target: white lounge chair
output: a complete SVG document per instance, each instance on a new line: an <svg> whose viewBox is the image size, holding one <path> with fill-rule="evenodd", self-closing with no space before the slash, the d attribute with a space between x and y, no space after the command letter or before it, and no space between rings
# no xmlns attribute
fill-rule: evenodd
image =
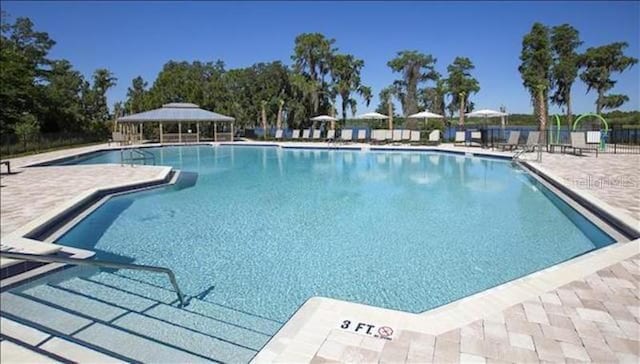
<svg viewBox="0 0 640 364"><path fill-rule="evenodd" d="M405 142L406 142L410 141L411 135L411 130L407 129L403 129L405 130L402 130L402 141Z"/></svg>
<svg viewBox="0 0 640 364"><path fill-rule="evenodd" d="M392 140L394 143L395 144L400 144L400 143L402 139L402 130L401 130L396 129L392 131Z"/></svg>
<svg viewBox="0 0 640 364"><path fill-rule="evenodd" d="M456 131L454 143L454 145L464 145L466 142L466 132L464 131Z"/></svg>
<svg viewBox="0 0 640 364"><path fill-rule="evenodd" d="M310 139L310 130L308 129L304 129L306 130L303 130L302 134L302 138L303 140L307 140Z"/></svg>
<svg viewBox="0 0 640 364"><path fill-rule="evenodd" d="M385 142L386 138L386 130L378 129L372 131L372 142L376 144L381 144Z"/></svg>
<svg viewBox="0 0 640 364"><path fill-rule="evenodd" d="M470 141L468 142L468 146L473 146L473 143L477 143L477 146L481 146L482 144L482 133L479 131L472 131Z"/></svg>
<svg viewBox="0 0 640 364"><path fill-rule="evenodd" d="M362 142L366 141L366 130L364 129L359 129L357 135L357 140Z"/></svg>
<svg viewBox="0 0 640 364"><path fill-rule="evenodd" d="M411 135L410 140L411 144L420 144L421 131L411 131Z"/></svg>
<svg viewBox="0 0 640 364"><path fill-rule="evenodd" d="M385 137L384 139L387 143L392 141L393 137L393 131L391 130L383 130Z"/></svg>
<svg viewBox="0 0 640 364"><path fill-rule="evenodd" d="M584 132L571 132L570 137L571 141L571 145L564 148L572 148L574 155L578 155L578 150L581 156L585 150L587 151L592 150L596 152L596 157L598 157L598 145L590 145L586 143L586 136Z"/></svg>
<svg viewBox="0 0 640 364"><path fill-rule="evenodd" d="M334 141L335 139L335 133L336 131L332 129L333 130L328 130L327 135L327 141Z"/></svg>
<svg viewBox="0 0 640 364"><path fill-rule="evenodd" d="M299 139L300 137L300 131L299 129L295 129L292 131L292 135L291 139L294 140Z"/></svg>
<svg viewBox="0 0 640 364"><path fill-rule="evenodd" d="M320 140L321 136L321 130L319 129L314 129L313 132L313 140Z"/></svg>
<svg viewBox="0 0 640 364"><path fill-rule="evenodd" d="M350 142L352 141L353 133L353 129L343 129L341 132L340 139L341 141L346 142Z"/></svg>
<svg viewBox="0 0 640 364"><path fill-rule="evenodd" d="M428 137L428 144L430 144L435 145L440 144L440 140L441 136L440 130L436 130L438 129L431 131Z"/></svg>
<svg viewBox="0 0 640 364"><path fill-rule="evenodd" d="M283 131L282 129L278 129L277 131L276 129L275 135L275 139L277 140L281 140L283 137Z"/></svg>

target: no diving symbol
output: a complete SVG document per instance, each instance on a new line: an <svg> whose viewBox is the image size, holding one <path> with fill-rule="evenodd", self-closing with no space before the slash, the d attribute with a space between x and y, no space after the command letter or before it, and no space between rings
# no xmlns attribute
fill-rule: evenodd
<svg viewBox="0 0 640 364"><path fill-rule="evenodd" d="M393 334L393 329L389 327L383 326L378 329L378 333L382 339L390 336Z"/></svg>

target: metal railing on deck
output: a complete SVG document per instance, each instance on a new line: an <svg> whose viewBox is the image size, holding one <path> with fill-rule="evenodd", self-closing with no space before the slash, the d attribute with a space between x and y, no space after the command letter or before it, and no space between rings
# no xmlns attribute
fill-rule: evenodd
<svg viewBox="0 0 640 364"><path fill-rule="evenodd" d="M61 263L79 266L90 266L103 268L122 269L145 271L165 274L168 276L172 286L177 295L181 307L185 306L187 303L178 285L175 275L171 269L163 267L114 262L94 259L81 259L48 255L41 255L20 253L8 252L0 252L0 257L28 261L47 263Z"/></svg>

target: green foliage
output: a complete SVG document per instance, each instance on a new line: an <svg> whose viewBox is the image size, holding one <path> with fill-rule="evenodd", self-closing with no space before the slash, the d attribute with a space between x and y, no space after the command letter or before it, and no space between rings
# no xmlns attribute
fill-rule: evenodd
<svg viewBox="0 0 640 364"><path fill-rule="evenodd" d="M110 118L106 97L107 90L115 85L116 78L107 70L101 68L94 73L91 84L66 60L52 60L48 58L48 53L55 43L46 33L36 31L32 22L27 18L18 18L11 24L6 13L2 13L2 22L0 40L0 97L2 104L0 111L0 133L9 135L24 131L24 115L31 115L38 124L38 130L45 133L86 131L93 132L105 130L103 123ZM34 123L30 118L28 125Z"/></svg>
<svg viewBox="0 0 640 364"><path fill-rule="evenodd" d="M518 68L521 74L523 84L529 91L534 104L534 113L537 117L540 128L545 130L548 116L548 94L551 83L551 67L553 62L551 48L551 42L549 36L549 28L540 23L534 23L530 32L524 36L522 44L522 49L520 57L521 64Z"/></svg>
<svg viewBox="0 0 640 364"><path fill-rule="evenodd" d="M36 115L40 114L39 106L42 102L42 81L48 72L46 66L50 63L45 57L55 42L49 38L48 33L38 32L33 29L33 23L27 18L17 18L14 24L9 23L7 14L2 12L2 25L0 29L0 85L0 97L2 104L0 111L0 132L5 133L12 132L14 125L20 121L24 112Z"/></svg>
<svg viewBox="0 0 640 364"><path fill-rule="evenodd" d="M311 105L311 108L314 114L323 113L328 113L331 107L331 102L330 98L331 94L326 78L330 73L333 54L338 50L332 47L336 39L327 39L322 33L304 33L299 35L295 38L294 53L291 58L294 62L294 71L304 77L308 84L300 88L300 91L305 91L304 96Z"/></svg>
<svg viewBox="0 0 640 364"><path fill-rule="evenodd" d="M21 116L20 121L15 125L14 129L15 133L19 139L25 144L34 137L38 135L40 129L39 124L37 119L34 115L30 114L25 114Z"/></svg>
<svg viewBox="0 0 640 364"><path fill-rule="evenodd" d="M567 109L566 114L570 125L572 120L571 101L571 88L578 74L580 56L576 51L583 43L579 38L579 32L569 24L561 24L563 25L553 27L551 33L551 47L553 54L553 63L551 73L552 86L555 90L551 97L551 101L558 106L566 106Z"/></svg>
<svg viewBox="0 0 640 364"><path fill-rule="evenodd" d="M355 58L354 56L346 54L338 54L332 57L331 66L331 74L333 82L332 92L341 97L342 115L342 119L346 121L347 109L351 109L353 115L356 115L356 100L351 97L352 93L358 94L364 98L368 107L372 94L370 88L362 84L360 74L361 70L364 65L364 61Z"/></svg>
<svg viewBox="0 0 640 364"><path fill-rule="evenodd" d="M469 101L470 94L479 92L480 88L478 81L471 75L471 72L475 67L470 59L466 57L456 57L451 65L447 66L448 76L446 81L448 90L451 96L451 101L448 107L451 110L458 110L461 122L463 119L463 113L471 111L468 106L472 105Z"/></svg>
<svg viewBox="0 0 640 364"><path fill-rule="evenodd" d="M623 50L629 46L626 42L616 42L608 45L588 48L584 55L580 58L580 63L584 70L580 75L581 80L587 85L587 93L594 89L599 93L596 100L596 112L600 113L603 109L620 107L628 98L624 95L606 95L604 94L615 86L616 81L611 78L611 74L615 72L620 73L630 68L638 62L637 58L625 56Z"/></svg>
<svg viewBox="0 0 640 364"><path fill-rule="evenodd" d="M395 72L402 74L402 79L394 81L395 95L400 100L403 110L404 116L418 112L418 87L420 83L430 80L436 81L439 77L438 73L434 70L437 59L430 55L426 55L417 51L410 51L406 50L398 52L396 57L386 64Z"/></svg>

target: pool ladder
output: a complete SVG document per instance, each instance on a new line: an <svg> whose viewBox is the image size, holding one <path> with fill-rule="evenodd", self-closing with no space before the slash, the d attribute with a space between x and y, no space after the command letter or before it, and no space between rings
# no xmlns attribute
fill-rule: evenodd
<svg viewBox="0 0 640 364"><path fill-rule="evenodd" d="M155 266L124 263L93 259L81 259L57 256L49 255L43 255L20 253L0 251L0 257L5 258L36 262L49 263L60 263L78 266L90 266L102 268L121 269L144 271L166 274L178 298L179 303L179 307L185 307L188 303L178 285L174 272L168 268Z"/></svg>
<svg viewBox="0 0 640 364"><path fill-rule="evenodd" d="M135 161L141 161L145 165L147 164L147 160L151 160L153 166L156 164L155 155L152 153L139 148L120 148L121 158L121 165L127 164L127 162L131 165L133 165ZM129 152L127 158L125 151Z"/></svg>

